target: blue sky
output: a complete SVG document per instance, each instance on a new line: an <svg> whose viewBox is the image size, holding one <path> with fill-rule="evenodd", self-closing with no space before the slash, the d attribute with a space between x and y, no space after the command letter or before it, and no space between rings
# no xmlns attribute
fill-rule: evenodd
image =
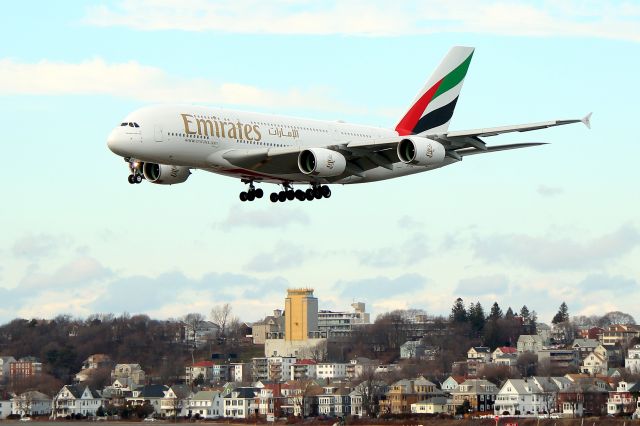
<svg viewBox="0 0 640 426"><path fill-rule="evenodd" d="M391 8L383 2L280 2L144 0L138 1L40 3L36 14L27 2L8 3L0 20L0 89L1 145L3 149L0 260L0 321L18 317L49 317L63 312L82 317L95 312L142 312L159 317L178 317L193 311L207 314L214 305L228 301L243 320L252 321L282 306L286 287L313 286L323 309L347 309L352 300L364 301L373 315L395 308L422 308L433 314L447 314L456 296L488 307L494 300L517 309L525 304L547 322L565 299L572 314L596 314L618 309L639 317L640 231L637 160L640 156L637 117L640 91L635 74L640 65L640 7L636 2L546 1L470 2L406 1ZM367 185L336 187L332 199L316 203L240 203L236 197L243 185L232 179L196 171L183 186L128 185L126 165L104 145L109 131L131 110L150 103L177 102L202 104L393 127L444 54L453 44L477 47L450 129L457 130L582 116L593 110L592 131L578 125L486 139L490 144L529 141L552 142L544 147L468 158L458 164L434 172Z"/></svg>

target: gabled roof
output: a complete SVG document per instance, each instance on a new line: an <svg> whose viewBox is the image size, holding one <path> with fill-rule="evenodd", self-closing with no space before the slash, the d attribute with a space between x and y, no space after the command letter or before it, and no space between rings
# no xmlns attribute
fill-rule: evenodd
<svg viewBox="0 0 640 426"><path fill-rule="evenodd" d="M200 391L191 397L191 400L212 400L216 397L220 395L220 391Z"/></svg>
<svg viewBox="0 0 640 426"><path fill-rule="evenodd" d="M88 388L93 398L101 398L101 396L96 390L89 387L89 386L79 384L77 385L65 385L62 389L66 388L76 399L81 399L84 391Z"/></svg>
<svg viewBox="0 0 640 426"><path fill-rule="evenodd" d="M157 385L153 384L151 385L147 385L143 386L140 390L140 397L149 398L164 398L166 392L169 388L164 385Z"/></svg>
<svg viewBox="0 0 640 426"><path fill-rule="evenodd" d="M517 348L513 347L504 346L496 348L496 352L498 349L504 354L513 354L517 353Z"/></svg>
<svg viewBox="0 0 640 426"><path fill-rule="evenodd" d="M178 399L182 399L186 398L190 395L192 394L190 387L186 385L182 384L177 384L179 385L172 385L170 388L176 396Z"/></svg>
<svg viewBox="0 0 640 426"><path fill-rule="evenodd" d="M600 345L599 341L595 339L575 339L572 345L572 347L577 348L590 348L594 349Z"/></svg>
<svg viewBox="0 0 640 426"><path fill-rule="evenodd" d="M469 351L473 350L478 353L490 353L490 349L489 347L479 346L477 347L472 347Z"/></svg>
<svg viewBox="0 0 640 426"><path fill-rule="evenodd" d="M240 387L232 389L232 392L225 396L223 398L228 399L234 398L234 394L239 394L235 398L246 399L250 399L255 398L257 389L253 387Z"/></svg>

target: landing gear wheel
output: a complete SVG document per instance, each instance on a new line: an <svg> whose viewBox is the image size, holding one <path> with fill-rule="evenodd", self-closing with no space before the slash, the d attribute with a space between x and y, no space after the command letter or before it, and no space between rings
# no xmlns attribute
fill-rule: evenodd
<svg viewBox="0 0 640 426"><path fill-rule="evenodd" d="M313 190L309 188L305 192L306 198L308 201L312 201L314 198Z"/></svg>
<svg viewBox="0 0 640 426"><path fill-rule="evenodd" d="M287 200L291 201L295 199L295 192L292 190L287 190L286 193Z"/></svg>
<svg viewBox="0 0 640 426"><path fill-rule="evenodd" d="M143 179L141 175L137 174L139 175L135 175L135 182L136 184L140 184L141 183Z"/></svg>
<svg viewBox="0 0 640 426"><path fill-rule="evenodd" d="M240 201L241 200L243 202L247 201L247 193L243 191L239 194Z"/></svg>
<svg viewBox="0 0 640 426"><path fill-rule="evenodd" d="M255 200L255 191L253 190L249 190L247 194L247 200L250 201L250 202Z"/></svg>
<svg viewBox="0 0 640 426"><path fill-rule="evenodd" d="M300 201L304 201L306 198L306 196L305 192L299 189L295 191L295 197Z"/></svg>
<svg viewBox="0 0 640 426"><path fill-rule="evenodd" d="M275 203L276 201L277 203L279 198L277 193L274 192L270 194L270 201Z"/></svg>
<svg viewBox="0 0 640 426"><path fill-rule="evenodd" d="M320 188L321 192L321 193L324 198L328 198L331 196L331 192L330 188L326 185L324 185Z"/></svg>
<svg viewBox="0 0 640 426"><path fill-rule="evenodd" d="M287 199L287 193L286 195L285 191L280 191L278 194L278 200L281 202L285 202Z"/></svg>
<svg viewBox="0 0 640 426"><path fill-rule="evenodd" d="M256 189L255 190L255 197L259 199L261 199L263 197L264 193L262 189L260 188Z"/></svg>
<svg viewBox="0 0 640 426"><path fill-rule="evenodd" d="M128 177L128 181L130 184L134 184L135 183L134 178L135 180L134 175L130 174Z"/></svg>
<svg viewBox="0 0 640 426"><path fill-rule="evenodd" d="M313 189L313 195L316 199L320 199L322 198L322 194L320 189L321 188L317 187Z"/></svg>

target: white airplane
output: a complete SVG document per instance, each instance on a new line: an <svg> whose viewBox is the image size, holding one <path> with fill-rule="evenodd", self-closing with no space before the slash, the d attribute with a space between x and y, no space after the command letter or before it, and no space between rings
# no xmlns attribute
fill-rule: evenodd
<svg viewBox="0 0 640 426"><path fill-rule="evenodd" d="M328 121L323 121L188 105L167 105L146 107L132 112L110 134L107 142L109 149L126 160L130 168L129 183L139 183L144 179L152 183L168 185L185 182L194 168L242 179L249 189L240 193L241 201L250 201L263 197L263 190L254 186L259 183L274 183L282 186L282 191L270 193L272 203L296 199L303 201L331 197L330 184L350 184L372 182L432 170L461 161L465 156L535 146L543 143L527 143L487 146L481 138L512 132L521 132L580 122L590 128L590 114L581 119L562 120L461 131L447 131L474 51L472 47L453 47L445 57L394 129L390 129ZM293 187L301 184L309 187L304 191Z"/></svg>

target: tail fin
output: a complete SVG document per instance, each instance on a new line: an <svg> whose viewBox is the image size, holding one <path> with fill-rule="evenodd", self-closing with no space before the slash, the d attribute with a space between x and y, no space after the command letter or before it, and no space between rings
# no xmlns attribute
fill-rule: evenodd
<svg viewBox="0 0 640 426"><path fill-rule="evenodd" d="M451 49L439 65L419 94L413 104L396 127L396 131L401 135L425 133L432 134L445 133L452 117L461 88L474 52L474 48L457 46Z"/></svg>

